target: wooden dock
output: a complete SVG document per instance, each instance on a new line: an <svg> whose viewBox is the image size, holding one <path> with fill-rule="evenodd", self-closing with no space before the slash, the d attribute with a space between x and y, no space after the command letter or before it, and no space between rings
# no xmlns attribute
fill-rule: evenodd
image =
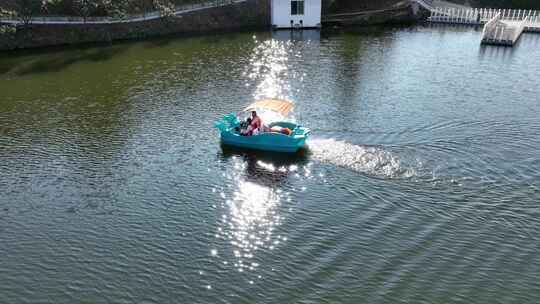
<svg viewBox="0 0 540 304"><path fill-rule="evenodd" d="M516 10L473 8L435 7L430 10L432 12L427 22L436 23L459 24L467 25L484 26L481 43L486 44L502 45L513 46L519 39L523 32L540 32L540 11L530 10Z"/></svg>

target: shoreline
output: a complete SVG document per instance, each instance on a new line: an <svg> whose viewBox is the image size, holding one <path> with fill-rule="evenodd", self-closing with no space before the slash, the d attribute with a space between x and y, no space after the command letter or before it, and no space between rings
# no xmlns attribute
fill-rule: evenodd
<svg viewBox="0 0 540 304"><path fill-rule="evenodd" d="M0 52L53 47L62 47L76 45L111 43L115 41L139 41L154 38L181 35L190 36L236 32L265 29L269 28L270 12L264 5L260 6L256 0L243 1L224 6L209 7L201 10L187 12L176 16L162 17L155 19L130 22L98 24L93 23L83 24L30 24L26 26L19 25L15 32L8 32L0 35ZM0 25L10 25L1 22Z"/></svg>
<svg viewBox="0 0 540 304"><path fill-rule="evenodd" d="M163 17L127 22L93 22L85 23L75 22L66 24L46 23L37 19L37 23L24 26L19 24L16 31L0 34L0 53L21 50L51 48L82 45L91 45L110 44L114 42L131 41L140 41L162 37L210 35L224 33L243 32L255 30L271 30L270 6L268 1L255 0L235 1L228 5L209 7L185 12L179 11L175 16ZM337 22L328 19L333 15L324 14L321 22L330 28L338 27L344 29L362 26L385 25L399 25L408 26L422 21L422 17L410 4L405 6L375 11L363 11L351 14L353 18L346 18ZM11 23L0 23L0 25L14 25Z"/></svg>
<svg viewBox="0 0 540 304"><path fill-rule="evenodd" d="M155 42L164 41L177 38L179 39L184 38L195 38L200 37L200 38L232 34L239 34L256 32L257 33L266 33L271 31L269 29L257 27L246 27L246 28L235 30L210 31L206 32L189 32L173 33L155 36L150 36L138 39L135 38L131 39L121 39L109 41L93 42L85 42L69 44L62 44L38 47L17 49L1 50L0 48L0 54L15 55L15 56L20 55L22 56L27 55L70 50L85 49L104 47L111 47L117 45L146 42L150 43Z"/></svg>
<svg viewBox="0 0 540 304"><path fill-rule="evenodd" d="M132 15L131 19L121 20L115 20L111 18L90 19L82 23L79 17L50 17L49 21L41 17L36 17L35 22L27 25L17 24L13 21L0 21L0 53L21 50L63 47L77 45L93 45L110 44L114 41L140 41L162 37L211 35L225 33L243 32L255 30L271 30L270 2L265 0L242 0L223 5L194 7L176 11L173 16L157 16L155 11L143 17L138 15ZM348 13L323 14L321 20L324 27L344 29L378 25L394 25L409 26L424 22L429 15L429 11L419 6L417 1L408 1L398 6L375 10L361 10ZM1 30L2 26L12 27L6 31ZM54 18L68 22L54 21Z"/></svg>

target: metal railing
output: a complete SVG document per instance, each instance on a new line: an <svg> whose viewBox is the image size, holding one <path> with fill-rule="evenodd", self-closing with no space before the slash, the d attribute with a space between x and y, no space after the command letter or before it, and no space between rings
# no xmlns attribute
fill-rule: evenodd
<svg viewBox="0 0 540 304"><path fill-rule="evenodd" d="M540 11L534 10L497 9L485 8L466 8L444 7L436 7L431 10L430 16L428 19L429 22L438 23L472 24L484 24L492 19L499 14L502 21L520 21L527 20L526 27L535 27L540 28Z"/></svg>
<svg viewBox="0 0 540 304"><path fill-rule="evenodd" d="M497 14L490 20L485 24L483 30L482 35L482 39L483 39L487 36L491 36L494 30L496 29L497 25L497 24L501 18L501 14Z"/></svg>

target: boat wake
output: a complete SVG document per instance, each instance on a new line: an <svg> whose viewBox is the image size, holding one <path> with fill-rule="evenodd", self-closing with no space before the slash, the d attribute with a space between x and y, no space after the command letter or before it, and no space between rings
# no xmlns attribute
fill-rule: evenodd
<svg viewBox="0 0 540 304"><path fill-rule="evenodd" d="M340 141L332 139L315 139L308 142L309 149L313 158L322 162L333 164L337 166L350 169L365 174L382 178L410 178L416 176L416 170L411 166L405 165L397 156L390 152L373 146L359 146L344 141Z"/></svg>

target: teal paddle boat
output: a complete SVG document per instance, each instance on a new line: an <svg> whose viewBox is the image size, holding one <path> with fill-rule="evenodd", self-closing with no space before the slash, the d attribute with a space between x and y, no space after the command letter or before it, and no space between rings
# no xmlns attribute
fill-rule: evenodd
<svg viewBox="0 0 540 304"><path fill-rule="evenodd" d="M275 121L264 127L265 131L250 135L244 135L242 129L244 124L234 112L226 115L215 123L215 127L219 129L222 143L226 145L243 148L268 151L293 153L298 151L304 144L310 133L309 129L294 123L285 121ZM245 108L241 113L248 113L255 110L268 110L279 114L285 118L295 105L291 101L272 99L264 99L256 102Z"/></svg>

